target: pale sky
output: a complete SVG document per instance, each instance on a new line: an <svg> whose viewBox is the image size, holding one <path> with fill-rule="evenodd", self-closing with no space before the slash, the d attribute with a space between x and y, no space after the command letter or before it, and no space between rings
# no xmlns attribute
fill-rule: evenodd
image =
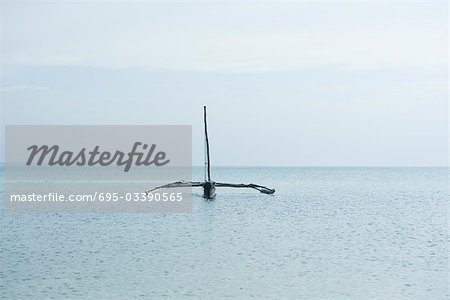
<svg viewBox="0 0 450 300"><path fill-rule="evenodd" d="M193 128L193 162L200 166L203 158L202 105L208 105L213 165L352 166L446 166L448 157L448 63L448 10L446 1L431 2L383 1L351 2L333 1L313 3L301 1L268 2L240 1L226 2L188 1L170 2L145 1L19 2L1 1L0 90L1 119L3 124L191 124ZM3 136L0 155L3 161Z"/></svg>

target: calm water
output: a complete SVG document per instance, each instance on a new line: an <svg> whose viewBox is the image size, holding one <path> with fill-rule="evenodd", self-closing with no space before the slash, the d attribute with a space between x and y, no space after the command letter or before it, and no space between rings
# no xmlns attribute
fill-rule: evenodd
<svg viewBox="0 0 450 300"><path fill-rule="evenodd" d="M197 190L192 214L64 214L2 214L0 220L0 297L7 299L75 299L188 298L213 299L217 298L324 299L448 299L448 205L449 195L448 168L215 168L212 173L217 181L253 182L275 187L278 191L271 197L251 190L219 189L216 201L204 201ZM195 178L201 179L201 171L197 169Z"/></svg>

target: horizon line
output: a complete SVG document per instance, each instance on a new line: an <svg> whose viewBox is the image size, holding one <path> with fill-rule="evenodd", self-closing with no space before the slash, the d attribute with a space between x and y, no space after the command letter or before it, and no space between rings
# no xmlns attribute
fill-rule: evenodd
<svg viewBox="0 0 450 300"><path fill-rule="evenodd" d="M235 168L449 168L450 165L211 165L212 168L222 167ZM202 167L200 168L206 167L203 165L191 165L192 168L197 168ZM0 160L0 165L6 165L6 162Z"/></svg>

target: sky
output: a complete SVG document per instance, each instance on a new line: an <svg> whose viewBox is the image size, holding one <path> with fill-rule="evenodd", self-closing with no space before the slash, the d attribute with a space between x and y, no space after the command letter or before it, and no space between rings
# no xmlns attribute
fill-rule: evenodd
<svg viewBox="0 0 450 300"><path fill-rule="evenodd" d="M203 158L202 106L208 105L212 165L254 166L446 166L448 162L448 9L446 1L372 1L360 2L326 1L313 2L298 1L266 2L244 1L219 2L195 1L108 1L16 2L2 1L0 5L0 109L1 125L32 124L189 124L193 130L193 163L201 166ZM1 140L0 161L4 158L3 135Z"/></svg>

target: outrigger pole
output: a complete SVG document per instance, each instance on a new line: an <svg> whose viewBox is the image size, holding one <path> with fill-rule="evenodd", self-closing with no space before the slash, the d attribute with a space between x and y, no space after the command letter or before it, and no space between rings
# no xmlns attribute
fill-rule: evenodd
<svg viewBox="0 0 450 300"><path fill-rule="evenodd" d="M251 183L249 184L241 184L225 183L215 182L211 180L210 167L210 163L209 142L207 129L206 106L204 106L204 125L206 148L206 155L205 162L207 170L207 177L204 182L183 181L179 181L171 183L156 187L146 191L147 194L155 190L163 188L184 187L203 187L203 197L209 199L213 199L215 196L215 187L222 187L245 188L251 188L257 190L262 193L267 194L271 194L275 193L275 189L271 189L264 186L259 185Z"/></svg>

